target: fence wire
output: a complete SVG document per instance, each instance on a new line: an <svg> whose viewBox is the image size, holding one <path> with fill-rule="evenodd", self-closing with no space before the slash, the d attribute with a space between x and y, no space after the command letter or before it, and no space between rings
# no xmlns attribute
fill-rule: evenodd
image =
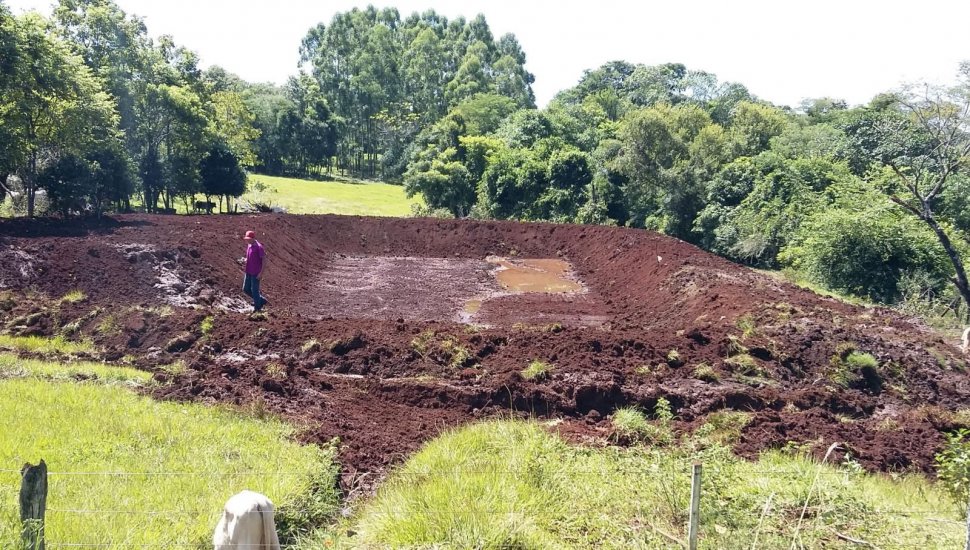
<svg viewBox="0 0 970 550"><path fill-rule="evenodd" d="M848 544L891 549L928 548L927 544L881 543L877 545L855 539L850 526L838 522L839 504L812 491L820 490L814 485L800 498L795 513L804 513L806 533L812 531L815 538L822 529ZM259 478L280 478L290 476L307 476L306 472L260 470L212 472L192 471L103 471L48 471L48 476L61 479L60 483L69 483L73 479L98 476L125 478L145 478L194 477L221 480L238 477ZM46 512L51 516L92 518L101 516L141 517L158 519L199 518L217 518L223 511L197 508L151 510L88 507L60 507L53 504ZM925 523L927 529L952 529L945 532L937 532L933 536L950 538L953 528L962 527L967 523L954 519L956 507L944 508L914 507L908 508L864 509L858 512L860 516L878 518L907 518L910 526L917 522ZM587 507L571 503L568 507L570 514L592 517L625 516L641 528L671 538L647 521L658 513L655 504L645 499L627 506L604 507L593 504ZM486 474L531 477L530 471L501 468L445 468L422 471L404 471L391 468L386 471L370 472L343 469L337 470L338 475L356 477L372 476L379 479L390 476L421 479L469 474ZM584 470L568 470L571 475L597 475L625 473L654 478L661 476L668 480L662 483L689 484L691 468L662 466L653 468L649 464L642 466L626 466ZM154 543L94 540L86 541L50 540L57 534L48 529L46 547L51 548L200 548L200 541L174 541ZM855 471L826 471L811 468L803 470L775 469L744 470L743 475L793 479L831 480L838 487L840 479L851 480L862 474ZM750 511L750 517L772 517L775 538L784 532L778 531L778 517L794 509L791 496L784 506L762 498ZM528 519L529 509L511 506L507 509L481 509L479 502L468 502L463 505L477 515ZM318 510L299 507L280 507L275 513L309 514ZM635 499L646 496L639 487L627 486L623 490ZM718 525L706 524L701 514L702 532L720 529ZM0 469L0 474L21 474L19 469ZM306 546L282 545L283 550ZM119 491L125 491L125 483L116 486ZM656 497L659 493L653 488L650 496ZM790 527L796 539L799 531ZM858 520L849 517L849 525ZM849 531L842 534L837 528ZM748 537L755 535L753 528ZM759 521L758 532L763 528Z"/></svg>

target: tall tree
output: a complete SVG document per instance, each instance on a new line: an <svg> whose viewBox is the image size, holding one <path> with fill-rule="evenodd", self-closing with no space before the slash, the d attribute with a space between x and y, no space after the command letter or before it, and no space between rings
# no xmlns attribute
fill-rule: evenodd
<svg viewBox="0 0 970 550"><path fill-rule="evenodd" d="M953 243L945 221L940 219L939 203L942 196L970 167L970 62L963 62L960 67L957 85L951 87L927 86L905 90L895 97L902 116L893 116L891 111L877 118L870 130L878 133L879 143L872 151L881 163L888 167L894 176L883 189L893 202L922 221L932 230L953 266L954 274L952 281L967 307L970 317L970 284L959 248Z"/></svg>
<svg viewBox="0 0 970 550"><path fill-rule="evenodd" d="M80 57L53 33L50 23L35 13L28 13L14 19L13 25L18 55L13 67L11 84L3 97L2 120L0 124L9 138L8 149L24 187L28 216L34 216L35 198L39 183L38 178L46 163L55 161L62 156L82 154L96 144L113 138L117 122L117 117L109 96L102 90L98 81Z"/></svg>

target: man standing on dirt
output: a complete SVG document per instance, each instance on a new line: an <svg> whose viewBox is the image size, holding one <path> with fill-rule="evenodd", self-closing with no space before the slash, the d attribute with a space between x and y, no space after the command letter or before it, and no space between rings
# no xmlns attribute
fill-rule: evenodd
<svg viewBox="0 0 970 550"><path fill-rule="evenodd" d="M250 230L246 232L244 239L248 245L246 253L245 276L243 288L244 293L253 298L254 312L259 312L268 302L260 293L260 282L259 278L262 272L265 255L264 247L256 238L255 232Z"/></svg>

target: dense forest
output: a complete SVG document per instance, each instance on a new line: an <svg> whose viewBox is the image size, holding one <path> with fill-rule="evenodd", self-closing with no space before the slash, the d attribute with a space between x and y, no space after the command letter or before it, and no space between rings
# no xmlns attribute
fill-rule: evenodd
<svg viewBox="0 0 970 550"><path fill-rule="evenodd" d="M59 0L49 20L33 12L16 16L0 1L0 196L33 217L37 197L42 195L48 212L63 215L98 214L110 210L170 211L177 200L189 204L197 194L228 200L244 193L247 172L308 177L343 175L401 183L409 195L422 194L428 207L423 215L613 224L658 230L751 266L786 270L827 288L923 313L966 315L970 292L964 265L970 246L970 63L960 66L953 86L889 90L858 107L830 97L807 100L798 108L778 107L754 97L742 84L720 82L715 75L674 63L652 66L615 61L587 70L575 87L560 92L545 108L536 109L525 53L511 33L495 39L484 17L448 19L432 11L402 17L396 9L353 9L309 29L299 50L300 71L283 86L246 82L218 67L200 70L198 56L166 36L152 40L142 20L124 12L110 0Z"/></svg>

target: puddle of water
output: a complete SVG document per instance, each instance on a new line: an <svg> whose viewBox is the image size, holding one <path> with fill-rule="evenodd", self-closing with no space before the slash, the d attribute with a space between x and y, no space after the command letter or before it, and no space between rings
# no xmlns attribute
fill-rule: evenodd
<svg viewBox="0 0 970 550"><path fill-rule="evenodd" d="M465 302L463 309L465 314L473 315L477 313L481 308L483 301L482 299L472 299Z"/></svg>
<svg viewBox="0 0 970 550"><path fill-rule="evenodd" d="M496 271L496 277L500 285L505 289L512 292L527 293L569 293L583 290L582 285L577 281L569 279L570 266L566 261L555 259L518 259L513 261L508 259L494 256L487 258L488 262L500 266Z"/></svg>

